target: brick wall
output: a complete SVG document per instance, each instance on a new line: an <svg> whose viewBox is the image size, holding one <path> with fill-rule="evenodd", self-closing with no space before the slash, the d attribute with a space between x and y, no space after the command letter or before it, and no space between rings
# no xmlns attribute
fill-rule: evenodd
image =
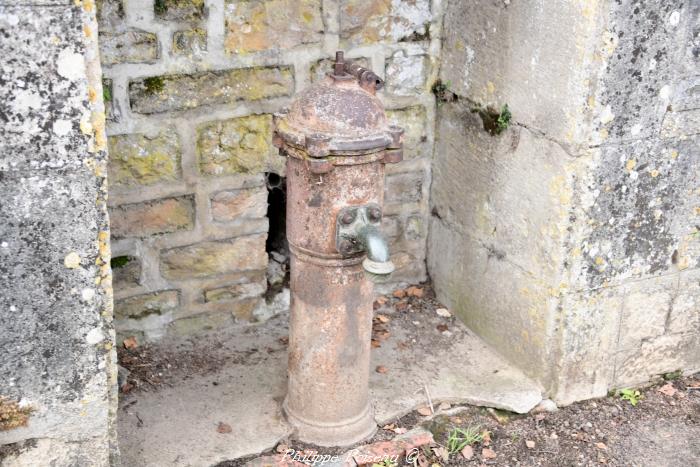
<svg viewBox="0 0 700 467"><path fill-rule="evenodd" d="M252 321L271 314L265 303L268 233L266 172L284 175L284 161L271 145L271 114L288 105L292 96L329 71L331 57L338 48L370 67L387 81L382 94L390 118L407 129L405 162L387 166L385 224L397 270L392 280L404 282L424 281L427 202L434 128L435 102L430 90L436 72L440 43L440 1L279 0L259 1L217 0L98 0L99 37L107 108L110 160L109 171L116 320L119 334L155 339L167 332L186 333L239 320Z"/></svg>

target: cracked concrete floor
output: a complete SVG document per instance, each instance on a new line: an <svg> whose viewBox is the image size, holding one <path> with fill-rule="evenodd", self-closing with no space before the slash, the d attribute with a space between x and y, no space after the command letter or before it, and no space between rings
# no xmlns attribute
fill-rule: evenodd
<svg viewBox="0 0 700 467"><path fill-rule="evenodd" d="M119 443L124 465L153 466L209 466L218 462L264 451L292 433L279 408L286 389L286 342L288 317L285 313L261 324L221 330L184 341L168 340L149 350L153 358L167 357L167 364L160 366L159 384L142 386L121 397L118 418ZM381 425L426 404L426 387L433 402L467 403L526 413L541 400L540 388L499 356L455 318L440 317L433 310L397 311L389 306L375 312L388 318L388 322L381 325L385 331L380 347L372 349L371 393L377 422ZM221 422L231 426L231 433L218 433L217 426ZM386 373L375 372L377 366L386 367Z"/></svg>

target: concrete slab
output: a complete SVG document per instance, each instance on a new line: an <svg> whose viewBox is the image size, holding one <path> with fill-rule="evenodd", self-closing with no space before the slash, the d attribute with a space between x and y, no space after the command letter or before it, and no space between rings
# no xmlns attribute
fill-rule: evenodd
<svg viewBox="0 0 700 467"><path fill-rule="evenodd" d="M184 342L166 341L153 350L154 357L161 351L175 369L163 375L164 385L132 391L120 400L119 421L119 441L124 465L155 466L209 466L218 462L264 451L292 433L279 408L286 389L286 355L287 315L283 314L260 325L222 330ZM492 351L463 325L452 318L442 318L431 310L398 312L391 308L377 311L390 320L383 325L388 334L372 352L371 394L373 398L377 419L380 425L427 403L426 388L434 403L442 401L468 403L526 412L541 400L539 387ZM231 426L231 433L220 433L216 430L220 421ZM379 364L388 370L384 373L374 371Z"/></svg>

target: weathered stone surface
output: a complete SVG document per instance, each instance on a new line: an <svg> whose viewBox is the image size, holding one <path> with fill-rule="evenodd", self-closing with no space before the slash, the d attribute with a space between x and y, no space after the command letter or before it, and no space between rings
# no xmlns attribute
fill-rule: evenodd
<svg viewBox="0 0 700 467"><path fill-rule="evenodd" d="M113 347L111 272L109 266L109 228L106 207L106 155L100 69L97 51L95 10L70 2L4 2L0 8L0 34L2 41L0 60L0 179L0 330L0 395L33 407L27 426L0 431L0 445L16 443L17 450L3 451L2 465L77 465L88 463L97 467L110 466L110 455L117 453L111 416L116 412L116 358Z"/></svg>
<svg viewBox="0 0 700 467"><path fill-rule="evenodd" d="M427 157L431 157L430 148L428 141L428 136L426 109L422 106L413 106L408 108L391 110L386 111L387 117L392 123L402 127L405 131L404 136L404 159L410 159L423 156Z"/></svg>
<svg viewBox="0 0 700 467"><path fill-rule="evenodd" d="M221 311L216 311L182 318L176 320L169 325L169 331L180 336L185 336L195 334L203 331L224 328L233 325L234 321L232 314Z"/></svg>
<svg viewBox="0 0 700 467"><path fill-rule="evenodd" d="M604 63L603 85L598 87L595 98L597 110L596 130L603 133L603 140L615 141L657 137L663 122L665 128L661 133L670 136L677 131L684 132L682 120L692 115L668 111L675 107L673 91L680 76L697 75L697 46L693 45L697 27L698 5L694 2L654 0L643 4L627 1L610 5L606 27L598 53ZM697 122L693 132L697 133Z"/></svg>
<svg viewBox="0 0 700 467"><path fill-rule="evenodd" d="M310 78L312 82L316 82L325 78L327 74L332 72L334 60L329 58L325 58L317 61L311 65L310 72ZM371 69L369 58L361 57L354 59L345 58L349 62L356 63L365 68Z"/></svg>
<svg viewBox="0 0 700 467"><path fill-rule="evenodd" d="M697 223L693 208L700 205L700 193L691 188L700 186L700 167L696 162L700 149L700 138L685 140L672 140L644 139L601 148L591 184L587 187L585 199L590 200L579 215L586 220L585 238L580 240L581 261L576 264L577 287L595 287L608 283L618 283L629 277L640 277L683 269L700 267L700 237L692 235L692 226Z"/></svg>
<svg viewBox="0 0 700 467"><path fill-rule="evenodd" d="M199 277L204 277L229 272L245 270L260 270L265 269L267 262L267 254L265 250L266 235L252 235L221 241L207 242L166 250L161 253L161 272L165 278L176 280Z"/></svg>
<svg viewBox="0 0 700 467"><path fill-rule="evenodd" d="M236 173L253 173L261 171L266 165L269 156L274 154L271 138L271 115L254 115L246 117L208 123L199 127L197 131L197 150L200 172L206 175L216 175Z"/></svg>
<svg viewBox="0 0 700 467"><path fill-rule="evenodd" d="M117 187L133 185L150 185L156 183L178 180L181 175L180 161L181 153L179 138L174 128L167 127L155 136L143 134L133 134L109 136L109 167L110 187Z"/></svg>
<svg viewBox="0 0 700 467"><path fill-rule="evenodd" d="M200 29L189 29L191 30L177 31L173 33L172 50L175 55L186 55L195 58L201 57L207 50L207 35L206 30Z"/></svg>
<svg viewBox="0 0 700 467"><path fill-rule="evenodd" d="M684 271L680 274L677 290L673 300L668 323L668 333L700 333L700 269L694 269L696 270Z"/></svg>
<svg viewBox="0 0 700 467"><path fill-rule="evenodd" d="M116 319L124 319L129 318L140 319L152 314L164 314L172 311L178 308L179 304L179 292L176 290L165 290L131 297L115 301L114 312Z"/></svg>
<svg viewBox="0 0 700 467"><path fill-rule="evenodd" d="M368 3L360 0L341 0L340 5L340 27L341 37L349 44L356 44L371 43L381 41L416 41L429 39L429 28L432 17L429 0L381 0Z"/></svg>
<svg viewBox="0 0 700 467"><path fill-rule="evenodd" d="M649 382L653 377L681 369L696 370L700 367L700 340L695 332L681 334L668 334L644 341L639 348L619 352L618 359L618 368L611 386L617 388L635 386Z"/></svg>
<svg viewBox="0 0 700 467"><path fill-rule="evenodd" d="M666 322L669 316L678 281L677 277L667 277L654 278L625 285L619 331L618 349L629 349L639 347L642 341L661 335L665 332Z"/></svg>
<svg viewBox="0 0 700 467"><path fill-rule="evenodd" d="M123 0L96 0L97 16L99 31L113 31L122 28L124 24L125 15L124 4Z"/></svg>
<svg viewBox="0 0 700 467"><path fill-rule="evenodd" d="M138 286L140 284L141 270L141 263L140 259L132 256L125 255L123 256L114 256L111 260L111 264L113 275L113 287L118 290L126 289L126 288Z"/></svg>
<svg viewBox="0 0 700 467"><path fill-rule="evenodd" d="M259 281L257 282L251 282L235 284L225 286L207 290L204 291L205 302L227 301L239 299L257 297L262 295L265 291L267 285L265 281Z"/></svg>
<svg viewBox="0 0 700 467"><path fill-rule="evenodd" d="M428 91L427 76L429 61L425 55L408 55L403 51L399 50L392 55L387 61L386 68L386 92L400 96L408 96L420 94Z"/></svg>
<svg viewBox="0 0 700 467"><path fill-rule="evenodd" d="M385 203L392 203L415 202L421 200L424 180L426 176L421 172L406 172L387 176L385 180Z"/></svg>
<svg viewBox="0 0 700 467"><path fill-rule="evenodd" d="M121 32L100 32L99 37L101 61L103 65L112 65L122 63L154 63L159 57L159 51L158 42L156 34L140 30L132 29Z"/></svg>
<svg viewBox="0 0 700 467"><path fill-rule="evenodd" d="M194 225L194 196L183 196L175 198L170 198L131 204L121 205L110 209L111 230L112 238L141 237L192 229Z"/></svg>
<svg viewBox="0 0 700 467"><path fill-rule="evenodd" d="M294 87L294 79L291 67L284 66L280 67L259 67L203 72L187 75L169 75L152 77L129 82L129 95L132 111L139 113L148 114L189 109L206 105L218 105L231 104L240 100L251 100L291 95Z"/></svg>
<svg viewBox="0 0 700 467"><path fill-rule="evenodd" d="M176 21L185 21L194 22L202 20L206 17L206 6L204 0L154 0L154 12L157 18L165 20Z"/></svg>
<svg viewBox="0 0 700 467"><path fill-rule="evenodd" d="M249 218L263 218L266 214L268 205L267 201L268 193L264 186L258 188L244 189L219 192L212 196L211 203L212 217L214 221L221 222L226 222Z"/></svg>
<svg viewBox="0 0 700 467"><path fill-rule="evenodd" d="M690 271L697 270L700 251L694 208L700 205L700 168L687 156L699 153L693 101L692 69L697 69L693 22L700 8L681 1L619 2L596 6L568 2L542 10L529 3L447 2L440 79L460 99L438 106L438 130L431 190L432 214L428 264L439 298L451 306L476 332L541 382L559 403L604 395L614 385L640 384L655 374L681 368L692 371L698 367L698 330L686 309L697 300L677 286ZM486 135L472 107L491 105L500 109L507 102L517 126L497 136Z"/></svg>
<svg viewBox="0 0 700 467"><path fill-rule="evenodd" d="M317 43L322 39L323 23L321 13L321 0L226 0L225 7L225 23L226 27L225 50L230 53L246 53L274 49L282 49L291 48L302 44Z"/></svg>
<svg viewBox="0 0 700 467"><path fill-rule="evenodd" d="M412 241L423 239L426 237L426 231L427 231L425 223L423 216L418 215L414 215L407 218L405 224L404 231L404 235L407 240Z"/></svg>
<svg viewBox="0 0 700 467"><path fill-rule="evenodd" d="M664 117L661 130L661 134L663 138L687 138L691 136L700 134L700 109L694 109L678 112L668 112Z"/></svg>

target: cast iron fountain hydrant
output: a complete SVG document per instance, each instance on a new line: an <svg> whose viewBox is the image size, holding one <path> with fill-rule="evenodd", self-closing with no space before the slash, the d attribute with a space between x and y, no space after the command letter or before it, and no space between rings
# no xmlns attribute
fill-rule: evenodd
<svg viewBox="0 0 700 467"><path fill-rule="evenodd" d="M291 301L288 367L288 391L283 407L300 440L326 446L348 445L369 437L377 430L368 392L373 302L373 279L390 274L394 269L381 228L384 182L384 164L402 161L403 129L388 124L382 104L375 94L384 84L372 71L344 61L342 52L337 52L333 70L323 82L310 86L296 98L289 111L275 116L274 144L287 159L287 237L291 253Z"/></svg>

